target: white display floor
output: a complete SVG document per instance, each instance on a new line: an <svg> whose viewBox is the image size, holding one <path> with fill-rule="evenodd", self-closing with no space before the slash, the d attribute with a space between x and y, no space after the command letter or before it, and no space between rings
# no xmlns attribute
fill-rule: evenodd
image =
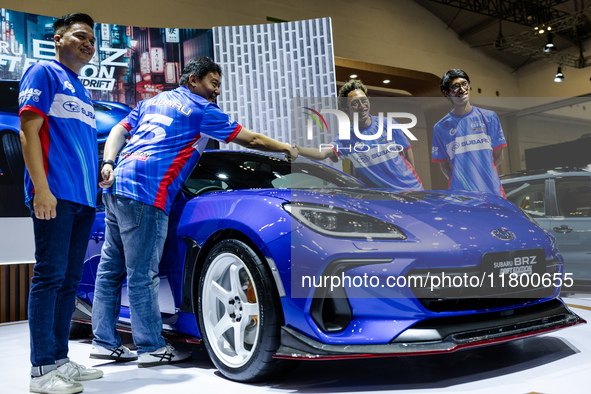
<svg viewBox="0 0 591 394"><path fill-rule="evenodd" d="M175 365L139 369L134 362L116 363L88 358L91 345L89 340L70 341L70 358L83 365L101 368L105 377L94 381L83 382L85 388L84 393L136 393L147 394L204 393L238 393L242 394L259 393L378 393L383 394L399 392L406 394L424 393L517 394L535 393L554 394L590 393L591 387L591 294L565 298L566 303L590 324L580 325L541 336L513 342L441 355L335 361L314 361L302 362L288 375L276 381L256 384L242 384L226 380L216 370L201 347L195 346L191 361ZM28 392L29 376L29 332L27 321L0 325L0 393L5 394Z"/></svg>

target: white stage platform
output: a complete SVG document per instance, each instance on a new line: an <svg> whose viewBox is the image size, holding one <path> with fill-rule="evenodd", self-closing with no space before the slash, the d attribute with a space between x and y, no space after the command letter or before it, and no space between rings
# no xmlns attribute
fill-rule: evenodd
<svg viewBox="0 0 591 394"><path fill-rule="evenodd" d="M180 364L139 369L135 362L125 363L106 362L89 358L90 340L71 341L70 358L81 364L102 369L105 377L94 381L84 382L84 393L118 394L123 393L159 394L194 393L208 394L235 393L246 394L259 393L377 393L384 394L402 392L406 394L426 393L517 394L541 393L546 394L567 394L589 393L591 389L591 294L565 298L566 303L590 324L580 325L537 337L520 340L511 343L461 351L443 355L332 361L303 361L288 375L274 381L255 384L242 384L226 380L216 370L201 347L195 346L192 360ZM0 392L4 394L28 393L30 363L29 358L29 326L25 321L0 325ZM180 347L184 344L173 344Z"/></svg>

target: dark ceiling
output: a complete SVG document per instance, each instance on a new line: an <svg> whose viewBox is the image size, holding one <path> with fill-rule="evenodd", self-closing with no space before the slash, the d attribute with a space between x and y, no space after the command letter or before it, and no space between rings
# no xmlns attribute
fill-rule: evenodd
<svg viewBox="0 0 591 394"><path fill-rule="evenodd" d="M447 27L457 33L459 39L476 49L510 67L515 71L527 64L541 59L567 67L581 68L591 66L591 56L584 52L584 45L591 37L591 1L577 0L444 0L415 0L415 2L431 12L445 23ZM556 50L551 52L544 52L543 48L548 41L549 33Z"/></svg>

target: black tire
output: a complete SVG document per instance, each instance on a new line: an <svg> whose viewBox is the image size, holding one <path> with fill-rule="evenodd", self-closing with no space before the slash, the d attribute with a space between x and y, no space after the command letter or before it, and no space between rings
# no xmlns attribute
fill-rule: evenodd
<svg viewBox="0 0 591 394"><path fill-rule="evenodd" d="M6 156L6 154L4 150L4 145L2 142L2 137L5 135L2 133L13 133L13 132L9 130L4 130L6 131L0 132L0 170L2 170L3 176L5 180L9 180L12 182L14 182L11 175L8 164L8 160Z"/></svg>
<svg viewBox="0 0 591 394"><path fill-rule="evenodd" d="M7 170L14 180L19 190L24 191L24 176L25 166L19 134L10 132L2 136L2 144L8 168L2 170Z"/></svg>
<svg viewBox="0 0 591 394"><path fill-rule="evenodd" d="M200 275L198 294L198 321L203 342L210 357L217 369L228 379L243 382L252 382L268 379L287 370L289 361L272 359L280 344L280 332L282 321L282 311L273 280L268 269L254 251L246 243L233 239L228 239L220 242L209 252Z"/></svg>
<svg viewBox="0 0 591 394"><path fill-rule="evenodd" d="M70 326L70 330L69 339L84 339L88 338L92 336L92 325L90 324L83 323L71 321Z"/></svg>

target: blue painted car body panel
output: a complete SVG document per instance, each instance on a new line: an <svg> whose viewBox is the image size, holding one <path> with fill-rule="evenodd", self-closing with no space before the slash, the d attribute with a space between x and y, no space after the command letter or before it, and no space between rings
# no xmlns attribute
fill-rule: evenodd
<svg viewBox="0 0 591 394"><path fill-rule="evenodd" d="M186 265L196 263L188 258L188 239L202 249L221 232L231 232L249 240L262 256L274 262L286 293L281 299L284 324L321 343L339 345L388 344L409 326L426 319L470 315L515 308L515 305L486 309L436 312L428 310L415 298L410 288L358 289L348 299L353 316L346 328L337 332L325 332L313 319L310 312L315 289L293 292L300 284L302 275L319 276L334 260L352 258L365 259L371 262L348 270L347 275L372 275L384 279L388 276L404 276L412 270L479 267L483 254L490 252L541 249L547 260L562 261L551 236L526 218L518 208L504 199L495 196L469 192L453 193L447 191L394 194L383 190L340 189L307 190L289 189L249 189L217 191L188 199L181 195L173 205L170 216L171 224L159 275L169 281L177 313L173 316L166 315L165 320L173 332L200 338L196 317L191 311L181 310L183 297L195 295L198 275ZM332 237L315 232L293 218L282 206L291 202L322 205L367 215L395 225L407 235L404 240L359 238L353 239ZM91 300L93 267L97 259L88 261L81 290ZM491 230L508 227L515 235L514 239L505 241L492 237ZM532 305L558 296L558 288L547 298L526 300L522 305ZM128 308L122 307L122 315L128 316ZM374 264L372 259L388 260Z"/></svg>

